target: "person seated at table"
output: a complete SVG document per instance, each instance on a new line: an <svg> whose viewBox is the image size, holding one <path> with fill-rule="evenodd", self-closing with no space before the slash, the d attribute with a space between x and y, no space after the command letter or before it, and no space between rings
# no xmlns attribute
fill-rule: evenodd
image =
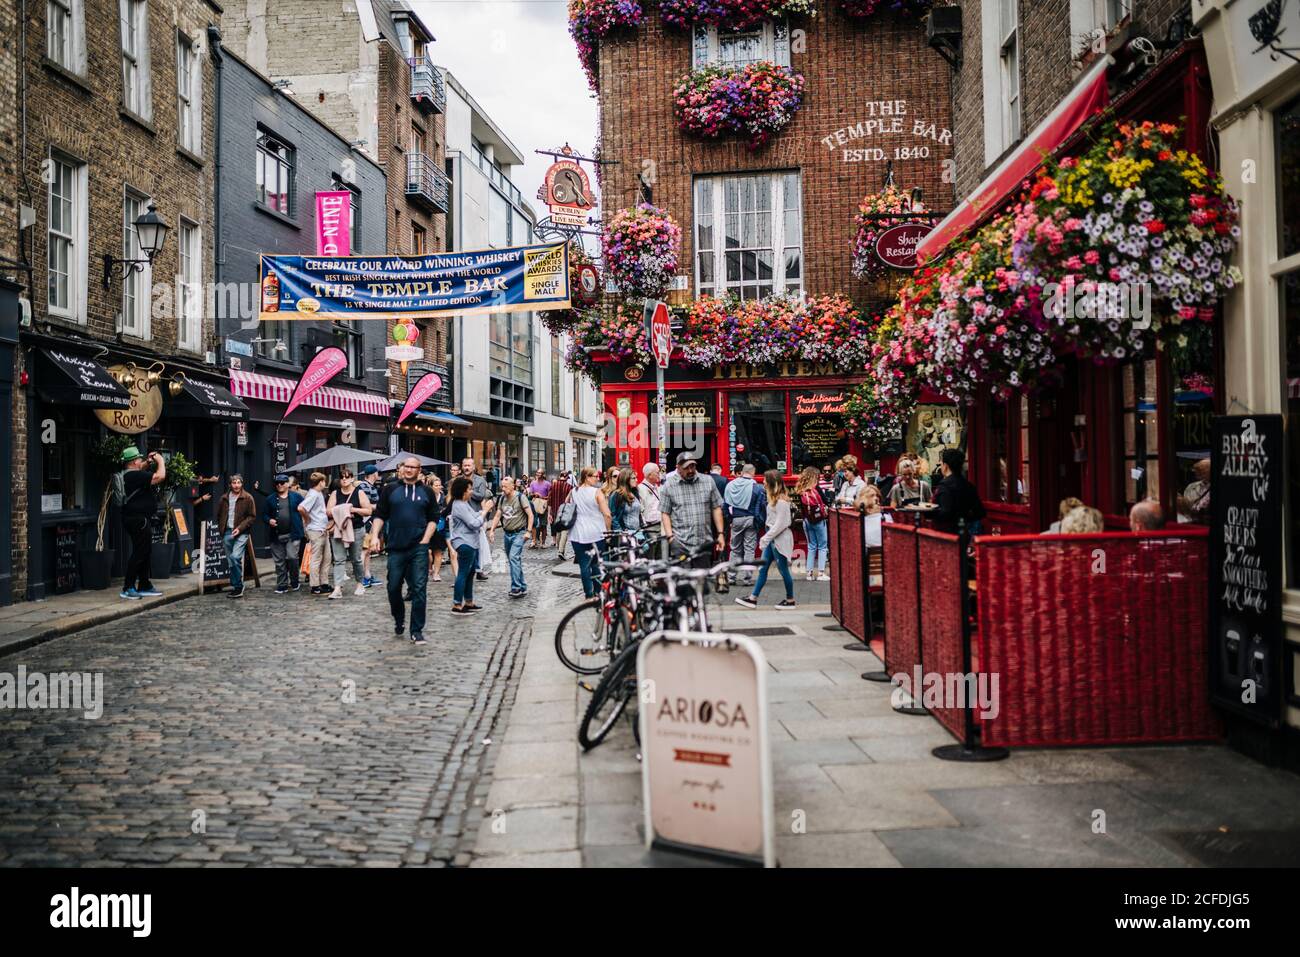
<svg viewBox="0 0 1300 957"><path fill-rule="evenodd" d="M1103 515L1099 510L1088 506L1080 505L1071 509L1061 520L1058 524L1060 534L1083 534L1101 532L1105 530Z"/></svg>
<svg viewBox="0 0 1300 957"><path fill-rule="evenodd" d="M1071 496L1061 500L1059 507L1057 521L1050 524L1048 530L1043 534L1058 534L1062 532L1062 523L1064 519L1073 509L1083 507L1084 503L1078 498Z"/></svg>
<svg viewBox="0 0 1300 957"><path fill-rule="evenodd" d="M980 523L986 513L977 491L963 474L965 455L960 449L948 448L943 451L940 468L944 476L934 491L935 510L931 514L935 530L956 534L963 523L972 536L980 533Z"/></svg>
<svg viewBox="0 0 1300 957"><path fill-rule="evenodd" d="M1153 531L1162 529L1166 523L1163 510L1158 502L1149 499L1136 503L1131 509L1129 515L1130 527L1133 532Z"/></svg>
<svg viewBox="0 0 1300 957"><path fill-rule="evenodd" d="M866 484L859 474L856 459L850 462L845 459L842 468L842 475L843 479L835 495L834 504L837 508L852 508L859 494Z"/></svg>
<svg viewBox="0 0 1300 957"><path fill-rule="evenodd" d="M892 515L883 512L879 492L874 486L867 485L860 490L853 505L864 517L864 540L867 548L878 548L882 546L882 535L881 528L882 522L894 523Z"/></svg>
<svg viewBox="0 0 1300 957"><path fill-rule="evenodd" d="M1196 462L1192 467L1193 481L1187 485L1177 500L1177 521L1181 523L1207 524L1210 520L1211 490L1210 480L1211 474L1211 459L1205 458Z"/></svg>
<svg viewBox="0 0 1300 957"><path fill-rule="evenodd" d="M899 459L897 467L897 476L889 495L889 503L894 509L928 503L933 499L930 485L920 479L917 473L916 463L911 453L907 453Z"/></svg>

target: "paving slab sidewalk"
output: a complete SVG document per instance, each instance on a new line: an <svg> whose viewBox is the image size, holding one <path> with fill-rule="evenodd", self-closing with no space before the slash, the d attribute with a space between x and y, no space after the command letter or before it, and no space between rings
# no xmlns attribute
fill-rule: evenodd
<svg viewBox="0 0 1300 957"><path fill-rule="evenodd" d="M101 590L85 589L36 601L26 601L0 608L0 656L13 653L54 638L126 617L199 594L199 575L191 572L178 574L165 579L155 577L153 583L162 596L136 600L119 598L123 579L114 580L109 587ZM274 572L262 572L262 578L268 577L274 585ZM250 575L248 586L255 587Z"/></svg>
<svg viewBox="0 0 1300 957"><path fill-rule="evenodd" d="M1300 777L1256 763L1220 745L1018 750L999 763L952 763L933 758L931 749L954 740L933 717L900 715L892 709L890 685L861 680L861 673L882 667L872 653L844 649L850 635L830 629L829 605L809 602L811 585L800 582L798 612L777 612L770 603L751 612L729 602L735 594L716 599L712 623L722 631L755 631L767 658L777 857L782 867L1012 866L1189 866L1300 863ZM576 741L577 726L589 696L557 659L553 646L554 628L564 608L537 619L479 835L472 866L567 867L674 866L697 863L644 851L640 767L630 731L620 726L598 749L583 755Z"/></svg>

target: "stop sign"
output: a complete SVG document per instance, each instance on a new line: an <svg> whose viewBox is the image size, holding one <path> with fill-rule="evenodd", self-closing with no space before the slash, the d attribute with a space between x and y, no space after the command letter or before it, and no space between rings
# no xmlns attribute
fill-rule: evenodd
<svg viewBox="0 0 1300 957"><path fill-rule="evenodd" d="M671 331L669 310L665 302L659 301L654 304L650 325L650 337L652 350L658 366L664 369L668 368L672 345Z"/></svg>

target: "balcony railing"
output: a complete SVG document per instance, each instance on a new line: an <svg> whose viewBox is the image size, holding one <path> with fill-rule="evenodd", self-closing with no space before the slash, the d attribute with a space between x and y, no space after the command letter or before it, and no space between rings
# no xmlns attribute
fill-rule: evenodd
<svg viewBox="0 0 1300 957"><path fill-rule="evenodd" d="M435 211L445 213L450 212L450 180L433 159L425 154L416 152L407 152L406 157L406 195Z"/></svg>
<svg viewBox="0 0 1300 957"><path fill-rule="evenodd" d="M441 73L427 57L412 57L407 59L411 70L411 97L419 109L445 114L446 104L445 88Z"/></svg>

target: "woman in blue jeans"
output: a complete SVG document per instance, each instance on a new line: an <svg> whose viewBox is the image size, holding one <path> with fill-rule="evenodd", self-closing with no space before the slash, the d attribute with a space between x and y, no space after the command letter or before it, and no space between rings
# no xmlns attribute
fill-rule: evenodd
<svg viewBox="0 0 1300 957"><path fill-rule="evenodd" d="M601 476L596 468L588 466L581 470L578 486L572 492L571 499L575 506L575 520L569 536L580 571L586 598L594 597L597 591L594 569L597 548L603 552L605 544L604 537L611 527L612 518L607 499L600 487Z"/></svg>
<svg viewBox="0 0 1300 957"><path fill-rule="evenodd" d="M808 466L802 473L794 491L804 514L804 527L807 545L807 577L809 581L817 580L830 581L825 572L828 556L828 528L826 503L819 488L820 477L815 467Z"/></svg>
<svg viewBox="0 0 1300 957"><path fill-rule="evenodd" d="M469 501L473 488L472 480L459 475L451 484L450 496L453 500L449 528L449 540L458 557L458 567L454 590L452 613L457 614L469 614L481 609L473 600L474 573L477 567L480 538L487 514L494 507L494 500L490 497L483 499L481 509L475 509Z"/></svg>
<svg viewBox="0 0 1300 957"><path fill-rule="evenodd" d="M792 576L789 569L789 561L793 553L793 537L790 530L791 520L791 508L789 495L779 470L769 470L763 475L768 504L766 531L759 541L763 563L751 595L735 598L736 603L748 608L757 608L758 598L766 584L769 568L775 562L785 587L786 597L775 605L776 609L785 610L797 607Z"/></svg>

